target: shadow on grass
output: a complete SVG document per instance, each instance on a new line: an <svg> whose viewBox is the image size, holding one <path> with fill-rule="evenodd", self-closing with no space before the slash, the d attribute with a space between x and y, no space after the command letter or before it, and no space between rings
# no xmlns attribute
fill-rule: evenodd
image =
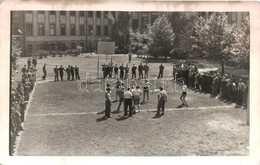
<svg viewBox="0 0 260 165"><path fill-rule="evenodd" d="M113 114L117 114L122 112L120 111L116 110L111 112Z"/></svg>
<svg viewBox="0 0 260 165"><path fill-rule="evenodd" d="M100 112L97 112L97 114L104 114L105 112L105 110L104 110Z"/></svg>
<svg viewBox="0 0 260 165"><path fill-rule="evenodd" d="M100 122L104 121L108 119L106 116L104 116L95 120L97 121L95 122Z"/></svg>
<svg viewBox="0 0 260 165"><path fill-rule="evenodd" d="M151 118L156 119L157 119L163 116L164 115L159 114L161 115L154 114L156 115Z"/></svg>
<svg viewBox="0 0 260 165"><path fill-rule="evenodd" d="M132 116L123 116L115 119L118 121L122 121L127 119Z"/></svg>

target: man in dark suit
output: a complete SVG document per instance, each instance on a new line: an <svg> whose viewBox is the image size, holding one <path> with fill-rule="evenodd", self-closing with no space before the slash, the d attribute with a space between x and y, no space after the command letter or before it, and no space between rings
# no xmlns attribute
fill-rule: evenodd
<svg viewBox="0 0 260 165"><path fill-rule="evenodd" d="M65 70L62 65L61 65L59 69L61 81L63 81L63 71Z"/></svg>
<svg viewBox="0 0 260 165"><path fill-rule="evenodd" d="M57 64L56 67L54 69L55 81L59 81L58 74L58 70L60 69L57 68Z"/></svg>

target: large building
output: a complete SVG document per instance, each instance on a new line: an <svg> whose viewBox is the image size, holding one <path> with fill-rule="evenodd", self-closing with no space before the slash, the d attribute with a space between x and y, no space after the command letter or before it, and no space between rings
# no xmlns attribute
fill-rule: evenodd
<svg viewBox="0 0 260 165"><path fill-rule="evenodd" d="M95 50L97 46L97 42L100 41L109 40L109 35L111 28L108 17L109 12L116 20L119 12L111 11L12 11L12 34L18 37L22 42L23 52L22 56L31 56L39 50L47 50L55 52L68 50L69 49L74 49L78 46L82 46L84 51L88 51L91 49ZM152 24L155 19L162 13L156 12L130 12L132 29L142 32L146 29L146 24ZM239 26L241 23L249 13L247 12L234 12L230 13L227 13L229 23L235 23ZM19 29L22 33L18 33Z"/></svg>

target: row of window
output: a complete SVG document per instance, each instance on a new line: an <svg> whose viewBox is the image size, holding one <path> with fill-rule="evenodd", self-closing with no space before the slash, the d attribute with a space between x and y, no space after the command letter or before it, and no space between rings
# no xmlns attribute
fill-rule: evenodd
<svg viewBox="0 0 260 165"><path fill-rule="evenodd" d="M101 11L96 11L96 17L99 18L101 17ZM83 11L79 11L79 16L83 17L85 16L85 12ZM88 17L93 17L94 13L93 15L93 11L88 11ZM74 11L70 11L69 14L71 16L75 16L76 14L76 12ZM60 11L60 15L64 16L66 15L66 11ZM108 11L104 11L104 17L107 18L108 16L109 11L108 13ZM49 14L51 15L55 15L57 11L50 11ZM38 11L38 14L44 14L44 11ZM32 12L30 11L26 11L26 13L32 14ZM115 12L111 12L111 13L115 18Z"/></svg>
<svg viewBox="0 0 260 165"><path fill-rule="evenodd" d="M26 26L26 35L28 36L32 36L33 34L33 25L31 23L27 23ZM45 28L44 24L38 24L38 36L45 36ZM56 36L56 25L54 24L50 24L50 31L49 35L52 36ZM62 36L66 36L66 26L65 24L61 24L60 29L60 35ZM76 34L76 29L75 24L71 24L70 27L70 36L75 36ZM85 34L85 25L83 24L82 23L79 27L79 34L80 36L84 36ZM102 26L98 25L96 27L96 34L97 36L101 36L101 27ZM88 34L90 35L94 35L93 32L93 25L89 25L88 30ZM104 26L104 35L108 35L109 34L109 30L108 26Z"/></svg>
<svg viewBox="0 0 260 165"><path fill-rule="evenodd" d="M55 49L64 51L68 49L69 49L69 47L67 47L65 43L55 44L54 43L49 45L41 44L37 45L37 49L40 50L48 50L55 51L57 50ZM33 45L31 44L27 44L27 53L32 53L33 51ZM76 45L77 47L76 43L71 43L70 46L70 49L76 49ZM84 48L84 45L86 45L82 42L80 42L79 45L80 46Z"/></svg>

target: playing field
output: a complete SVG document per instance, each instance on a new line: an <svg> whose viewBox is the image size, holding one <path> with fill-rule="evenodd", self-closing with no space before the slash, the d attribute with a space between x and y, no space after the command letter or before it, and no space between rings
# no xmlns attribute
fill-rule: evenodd
<svg viewBox="0 0 260 165"><path fill-rule="evenodd" d="M141 106L141 112L136 114L129 118L122 118L123 114L123 106L118 114L114 112L117 108L118 102L112 102L112 118L104 119L104 92L92 91L90 85L88 86L89 92L83 92L79 90L77 81L65 81L53 82L54 76L53 69L55 65L75 65L79 66L81 78L85 78L86 72L91 79L97 76L97 56L87 57L50 57L42 60L38 60L37 73L38 81L32 96L27 114L23 132L16 150L15 155L57 156L167 156L187 156L198 155L202 156L207 155L217 156L228 155L248 155L249 135L249 127L245 125L246 121L246 111L241 109L236 109L234 105L226 103L215 98L210 98L210 95L189 90L186 100L190 106L179 108L180 102L179 98L181 93L180 87L170 80L165 83L168 88L168 100L165 115L160 117L155 117L157 100L156 94L151 95L149 102ZM150 77L154 78L157 76L160 63L150 63ZM128 56L112 56L113 62L119 64L128 62ZM47 63L47 80L41 81L42 72L41 70L43 63ZM165 62L165 76L171 75L172 65ZM133 58L130 67L133 63L138 65L144 59L137 58ZM103 55L100 59L100 65L107 60ZM112 100L116 99L114 91L112 94ZM104 90L104 81L99 87ZM21 63L26 62L26 59L22 59ZM112 59L108 57L108 63ZM100 67L100 77L102 74ZM156 82L157 85L162 82Z"/></svg>

